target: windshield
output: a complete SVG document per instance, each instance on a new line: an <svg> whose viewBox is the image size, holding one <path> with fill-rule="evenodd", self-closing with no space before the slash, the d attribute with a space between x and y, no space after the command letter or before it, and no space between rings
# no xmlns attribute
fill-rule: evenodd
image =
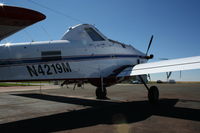
<svg viewBox="0 0 200 133"><path fill-rule="evenodd" d="M93 41L104 41L105 39L101 36L92 28L85 28L85 30Z"/></svg>

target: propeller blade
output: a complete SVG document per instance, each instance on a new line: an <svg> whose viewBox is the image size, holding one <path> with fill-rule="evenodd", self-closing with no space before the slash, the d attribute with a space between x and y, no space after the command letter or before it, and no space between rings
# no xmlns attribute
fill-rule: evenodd
<svg viewBox="0 0 200 133"><path fill-rule="evenodd" d="M146 56L147 56L151 45L153 39L153 35L152 34L150 41L146 52Z"/></svg>

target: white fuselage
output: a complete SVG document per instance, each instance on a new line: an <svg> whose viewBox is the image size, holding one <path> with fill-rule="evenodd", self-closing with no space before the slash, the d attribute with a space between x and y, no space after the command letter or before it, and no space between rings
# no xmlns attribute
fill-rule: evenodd
<svg viewBox="0 0 200 133"><path fill-rule="evenodd" d="M146 62L146 59L142 58L146 55L129 45L122 44L108 39L104 37L97 29L90 25L80 25L70 29L64 36L61 40L54 41L36 42L25 43L11 44L5 44L0 46L0 81L13 81L48 80L73 79L87 79L105 77L112 75L113 71L125 65L134 65L140 63ZM83 29L88 28L93 28L101 35L102 35L105 40L97 41L92 41L86 33Z"/></svg>

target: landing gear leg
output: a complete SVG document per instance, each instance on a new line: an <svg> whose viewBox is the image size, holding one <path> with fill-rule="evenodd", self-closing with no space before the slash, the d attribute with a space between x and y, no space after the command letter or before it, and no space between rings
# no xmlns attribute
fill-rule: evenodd
<svg viewBox="0 0 200 133"><path fill-rule="evenodd" d="M96 98L99 99L109 99L105 96L107 95L107 91L105 87L101 88L103 87L97 87L96 92Z"/></svg>
<svg viewBox="0 0 200 133"><path fill-rule="evenodd" d="M102 76L101 79L101 86L99 87L97 87L96 91L96 95L97 99L109 99L105 96L107 95L107 91L105 86L104 85L104 81L102 80L104 80Z"/></svg>
<svg viewBox="0 0 200 133"><path fill-rule="evenodd" d="M158 103L159 97L159 91L157 87L155 86L151 86L150 89L144 81L142 77L140 75L139 77L140 79L148 91L148 98L149 102L153 104Z"/></svg>

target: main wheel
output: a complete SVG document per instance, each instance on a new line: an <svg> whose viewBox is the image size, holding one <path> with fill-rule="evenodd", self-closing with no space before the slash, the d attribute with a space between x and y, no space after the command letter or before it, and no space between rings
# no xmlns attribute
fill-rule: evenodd
<svg viewBox="0 0 200 133"><path fill-rule="evenodd" d="M107 99L106 94L107 96L107 91L105 87L103 87L103 90L101 87L97 87L96 91L96 95L97 99Z"/></svg>
<svg viewBox="0 0 200 133"><path fill-rule="evenodd" d="M159 91L157 87L155 86L151 86L148 92L148 99L150 103L154 103L153 104L158 102L159 98Z"/></svg>

